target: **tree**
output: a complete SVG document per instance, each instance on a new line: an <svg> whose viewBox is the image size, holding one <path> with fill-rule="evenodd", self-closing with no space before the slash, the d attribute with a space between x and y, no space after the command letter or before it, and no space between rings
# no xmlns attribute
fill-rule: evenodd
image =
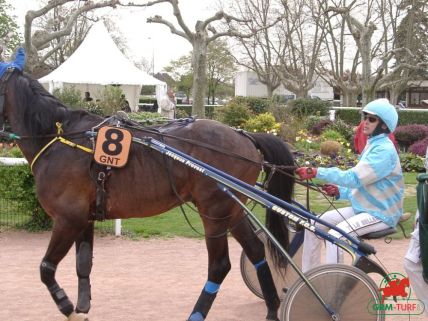
<svg viewBox="0 0 428 321"><path fill-rule="evenodd" d="M9 10L13 9L13 7L5 2L7 0L0 0L0 61L10 57L13 52L19 45L21 41L18 31L18 26L14 19L8 13Z"/></svg>
<svg viewBox="0 0 428 321"><path fill-rule="evenodd" d="M220 85L230 83L234 76L236 69L233 56L232 55L225 40L217 39L209 44L207 48L207 55L206 59L207 69L207 88L205 89L203 97L207 97L209 102L214 103L217 91ZM190 97L190 91L193 85L193 72L191 64L192 60L192 52L187 55L183 56L176 60L171 61L170 64L163 69L170 74L175 81L175 87L179 90L186 92L187 96Z"/></svg>
<svg viewBox="0 0 428 321"><path fill-rule="evenodd" d="M208 102L209 103L211 98L211 104L215 104L216 94L220 84L225 84L230 83L232 80L236 71L235 61L231 53L225 40L218 39L218 40L211 42L208 46L207 56L208 86L207 94Z"/></svg>
<svg viewBox="0 0 428 321"><path fill-rule="evenodd" d="M315 71L319 60L321 45L324 40L325 32L325 27L327 20L324 14L324 9L325 1L317 1L297 0L292 2L282 1L284 14L284 18L281 22L282 28L278 30L278 42L277 53L279 57L280 64L275 67L276 72L285 88L296 94L297 97L307 97L309 90L314 86L317 76Z"/></svg>
<svg viewBox="0 0 428 321"><path fill-rule="evenodd" d="M355 106L357 101L357 97L361 92L361 74L357 72L360 64L360 58L359 51L353 49L355 46L349 37L346 32L344 18L340 15L335 15L329 18L325 26L326 34L322 46L320 58L320 63L316 66L318 75L334 88L340 89L342 100L341 102L342 106Z"/></svg>
<svg viewBox="0 0 428 321"><path fill-rule="evenodd" d="M37 72L38 69L43 68L47 60L55 55L61 60L61 53L67 41L67 36L71 35L75 27L81 25L76 23L79 18L86 13L99 8L108 7L115 7L119 4L119 0L106 0L101 2L85 1L82 6L80 1L68 0L50 0L41 8L37 10L31 10L27 12L25 17L24 36L25 47L27 56L27 62L26 67L28 72L32 73ZM53 12L52 19L49 23L54 28L50 30L37 30L33 32L33 25L35 20L39 18L47 18L46 14ZM62 16L61 5L69 4L67 15Z"/></svg>
<svg viewBox="0 0 428 321"><path fill-rule="evenodd" d="M379 2L371 1L366 13L362 19L357 19L357 12L351 12L356 6L356 0L354 0L348 7L329 7L327 12L334 12L343 16L354 40L361 56L361 62L362 72L361 81L363 102L363 106L375 98L376 90L392 88L397 84L407 85L409 78L406 76L409 70L420 70L427 63L412 59L411 46L412 41L410 34L406 43L402 43L403 47L397 47L398 43L393 41L397 32L397 27L398 23L402 18L402 7L397 5L398 0L388 0ZM395 104L398 89L394 89L392 92L394 96L391 100ZM400 62L399 56L404 57ZM377 34L375 38L375 30L377 30Z"/></svg>
<svg viewBox="0 0 428 321"><path fill-rule="evenodd" d="M140 4L129 3L121 5L128 6L144 6L142 7L152 6L161 3L168 3L172 6L175 18L178 24L181 29L177 29L172 23L164 19L158 15L148 18L146 22L162 24L168 27L172 33L181 37L189 41L193 48L192 55L193 81L193 99L192 114L201 117L205 117L204 96L207 85L207 49L209 44L220 37L229 37L233 36L240 37L249 37L253 36L254 32L247 34L239 33L233 23L242 23L243 21L222 11L218 11L217 13L203 21L197 21L193 33L184 21L178 4L178 0L155 0ZM215 23L224 22L224 26L225 30L217 31Z"/></svg>
<svg viewBox="0 0 428 321"><path fill-rule="evenodd" d="M428 60L428 6L426 1L416 0L403 0L400 5L401 8L407 11L404 17L398 25L394 41L395 43L395 48L404 48L396 53L395 57L398 65L406 65L410 68L396 68L390 76L390 81L384 85L390 90L390 98L392 102L397 102L399 95L407 89L410 81L414 81L420 79L426 79L428 74L428 69L426 63Z"/></svg>
<svg viewBox="0 0 428 321"><path fill-rule="evenodd" d="M274 0L246 0L237 2L238 9L235 9L237 13L245 18L244 28L249 31L254 30L262 30L250 38L237 38L239 45L244 51L235 56L236 63L256 73L259 80L262 84L266 85L268 97L272 97L274 90L280 86L280 80L275 70L275 66L279 64L279 56L272 46L275 41L274 33L270 32L272 27L278 23L282 18Z"/></svg>

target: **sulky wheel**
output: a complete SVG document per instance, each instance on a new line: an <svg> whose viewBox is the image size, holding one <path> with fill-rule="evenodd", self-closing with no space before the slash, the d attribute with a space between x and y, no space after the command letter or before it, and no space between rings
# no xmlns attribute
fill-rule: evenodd
<svg viewBox="0 0 428 321"><path fill-rule="evenodd" d="M272 260L266 240L267 240L266 236L262 230L259 230L255 232L265 245L266 258L268 262L277 290L279 296L282 300L288 288L297 280L298 276L291 266L290 264L285 271L278 270L273 267ZM264 298L257 278L257 274L255 268L242 250L240 264L241 274L245 284L255 295L262 299ZM296 247L296 253L292 256L295 263L300 267L301 265L302 246L300 246L303 241L303 235L304 231L297 232L293 231L290 231L290 239L295 241L291 247ZM298 234L299 238L294 239Z"/></svg>
<svg viewBox="0 0 428 321"><path fill-rule="evenodd" d="M372 279L363 272L355 267L339 264L331 264L314 268L306 273L307 278L316 289L325 302L337 313L338 321L377 321L384 320L385 316L369 310L370 306L380 303L378 288ZM302 279L299 279L290 289L280 307L280 321L297 321L306 320L329 321L333 320Z"/></svg>

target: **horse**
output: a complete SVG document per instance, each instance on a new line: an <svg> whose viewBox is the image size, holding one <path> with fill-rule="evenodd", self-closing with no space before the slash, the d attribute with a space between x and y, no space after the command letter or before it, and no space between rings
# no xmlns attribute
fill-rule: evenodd
<svg viewBox="0 0 428 321"><path fill-rule="evenodd" d="M40 264L40 275L59 310L69 320L86 320L91 305L90 278L94 237L94 214L99 209L97 179L94 173L93 141L85 133L105 121L102 117L68 107L42 87L38 81L15 69L7 79L1 78L0 85L3 89L4 105L0 110L0 122L7 122L14 134L20 137L17 144L32 167L39 202L53 221L52 233L47 250ZM145 146L132 143L127 164L121 168L111 168L105 182L104 207L106 219L142 218L160 214L185 202L193 202L202 220L208 257L207 280L188 320L195 321L205 320L223 281L231 268L228 250L228 232L239 242L248 258L255 266L267 308L266 320L278 320L277 313L280 302L265 255L264 245L255 234L254 229L240 205L218 188L214 180ZM292 170L273 171L265 164L274 164L292 168L293 157L285 142L273 135L259 133L243 134L215 120L198 119L193 121L175 122L155 128L145 127L129 129L133 136L140 138L150 136L251 185L255 185L263 166L269 177L267 192L290 203L294 182ZM76 270L78 278L78 299L75 307L55 278L56 268L74 244L76 248ZM267 210L266 225L284 248L288 247L288 229L284 218ZM235 192L241 201L246 201L245 196ZM68 143L55 139L62 136ZM284 264L279 257L277 264Z"/></svg>

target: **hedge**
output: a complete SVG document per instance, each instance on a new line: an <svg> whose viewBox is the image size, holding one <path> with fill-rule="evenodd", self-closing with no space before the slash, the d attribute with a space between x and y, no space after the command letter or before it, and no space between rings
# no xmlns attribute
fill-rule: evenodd
<svg viewBox="0 0 428 321"><path fill-rule="evenodd" d="M339 109L341 110L336 110L336 118L343 120L346 124L357 126L361 121L361 117L360 110L352 109Z"/></svg>
<svg viewBox="0 0 428 321"><path fill-rule="evenodd" d="M399 120L398 125L403 126L403 125L416 124L424 124L424 125L428 124L428 111L426 112L422 111L418 111L406 110L404 109L399 111Z"/></svg>
<svg viewBox="0 0 428 321"><path fill-rule="evenodd" d="M0 197L6 199L13 199L19 201L21 209L26 212L32 213L32 219L23 227L30 230L44 230L48 229L52 226L52 222L41 207L37 199L34 180L33 176L28 165L21 165L17 166L0 166Z"/></svg>
<svg viewBox="0 0 428 321"><path fill-rule="evenodd" d="M422 111L418 111L402 109L398 111L399 117L398 126L413 124L424 124L424 125L428 123L428 112ZM361 109L341 109L336 111L336 117L344 121L349 124L354 125L358 125L361 120L361 115L360 113Z"/></svg>
<svg viewBox="0 0 428 321"><path fill-rule="evenodd" d="M214 109L219 107L209 105L207 106L205 106L205 118L209 119L213 119ZM180 110L186 113L188 117L189 115L190 117L192 110L192 106L190 105L188 106L177 106L177 110ZM199 116L201 115L196 115Z"/></svg>

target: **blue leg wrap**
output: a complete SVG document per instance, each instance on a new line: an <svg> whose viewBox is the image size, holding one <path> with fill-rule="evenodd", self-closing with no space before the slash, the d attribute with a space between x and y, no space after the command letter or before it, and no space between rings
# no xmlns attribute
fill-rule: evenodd
<svg viewBox="0 0 428 321"><path fill-rule="evenodd" d="M267 263L266 259L264 259L259 262L255 264L254 265L255 269L257 270L263 265Z"/></svg>
<svg viewBox="0 0 428 321"><path fill-rule="evenodd" d="M217 293L219 291L220 285L210 281L207 281L204 288L205 291L211 294Z"/></svg>
<svg viewBox="0 0 428 321"><path fill-rule="evenodd" d="M200 312L196 312L194 313L189 317L188 321L203 321L205 320L203 316Z"/></svg>
<svg viewBox="0 0 428 321"><path fill-rule="evenodd" d="M219 292L220 285L211 281L207 281L195 306L188 320L189 321L204 321L216 297L218 290Z"/></svg>

